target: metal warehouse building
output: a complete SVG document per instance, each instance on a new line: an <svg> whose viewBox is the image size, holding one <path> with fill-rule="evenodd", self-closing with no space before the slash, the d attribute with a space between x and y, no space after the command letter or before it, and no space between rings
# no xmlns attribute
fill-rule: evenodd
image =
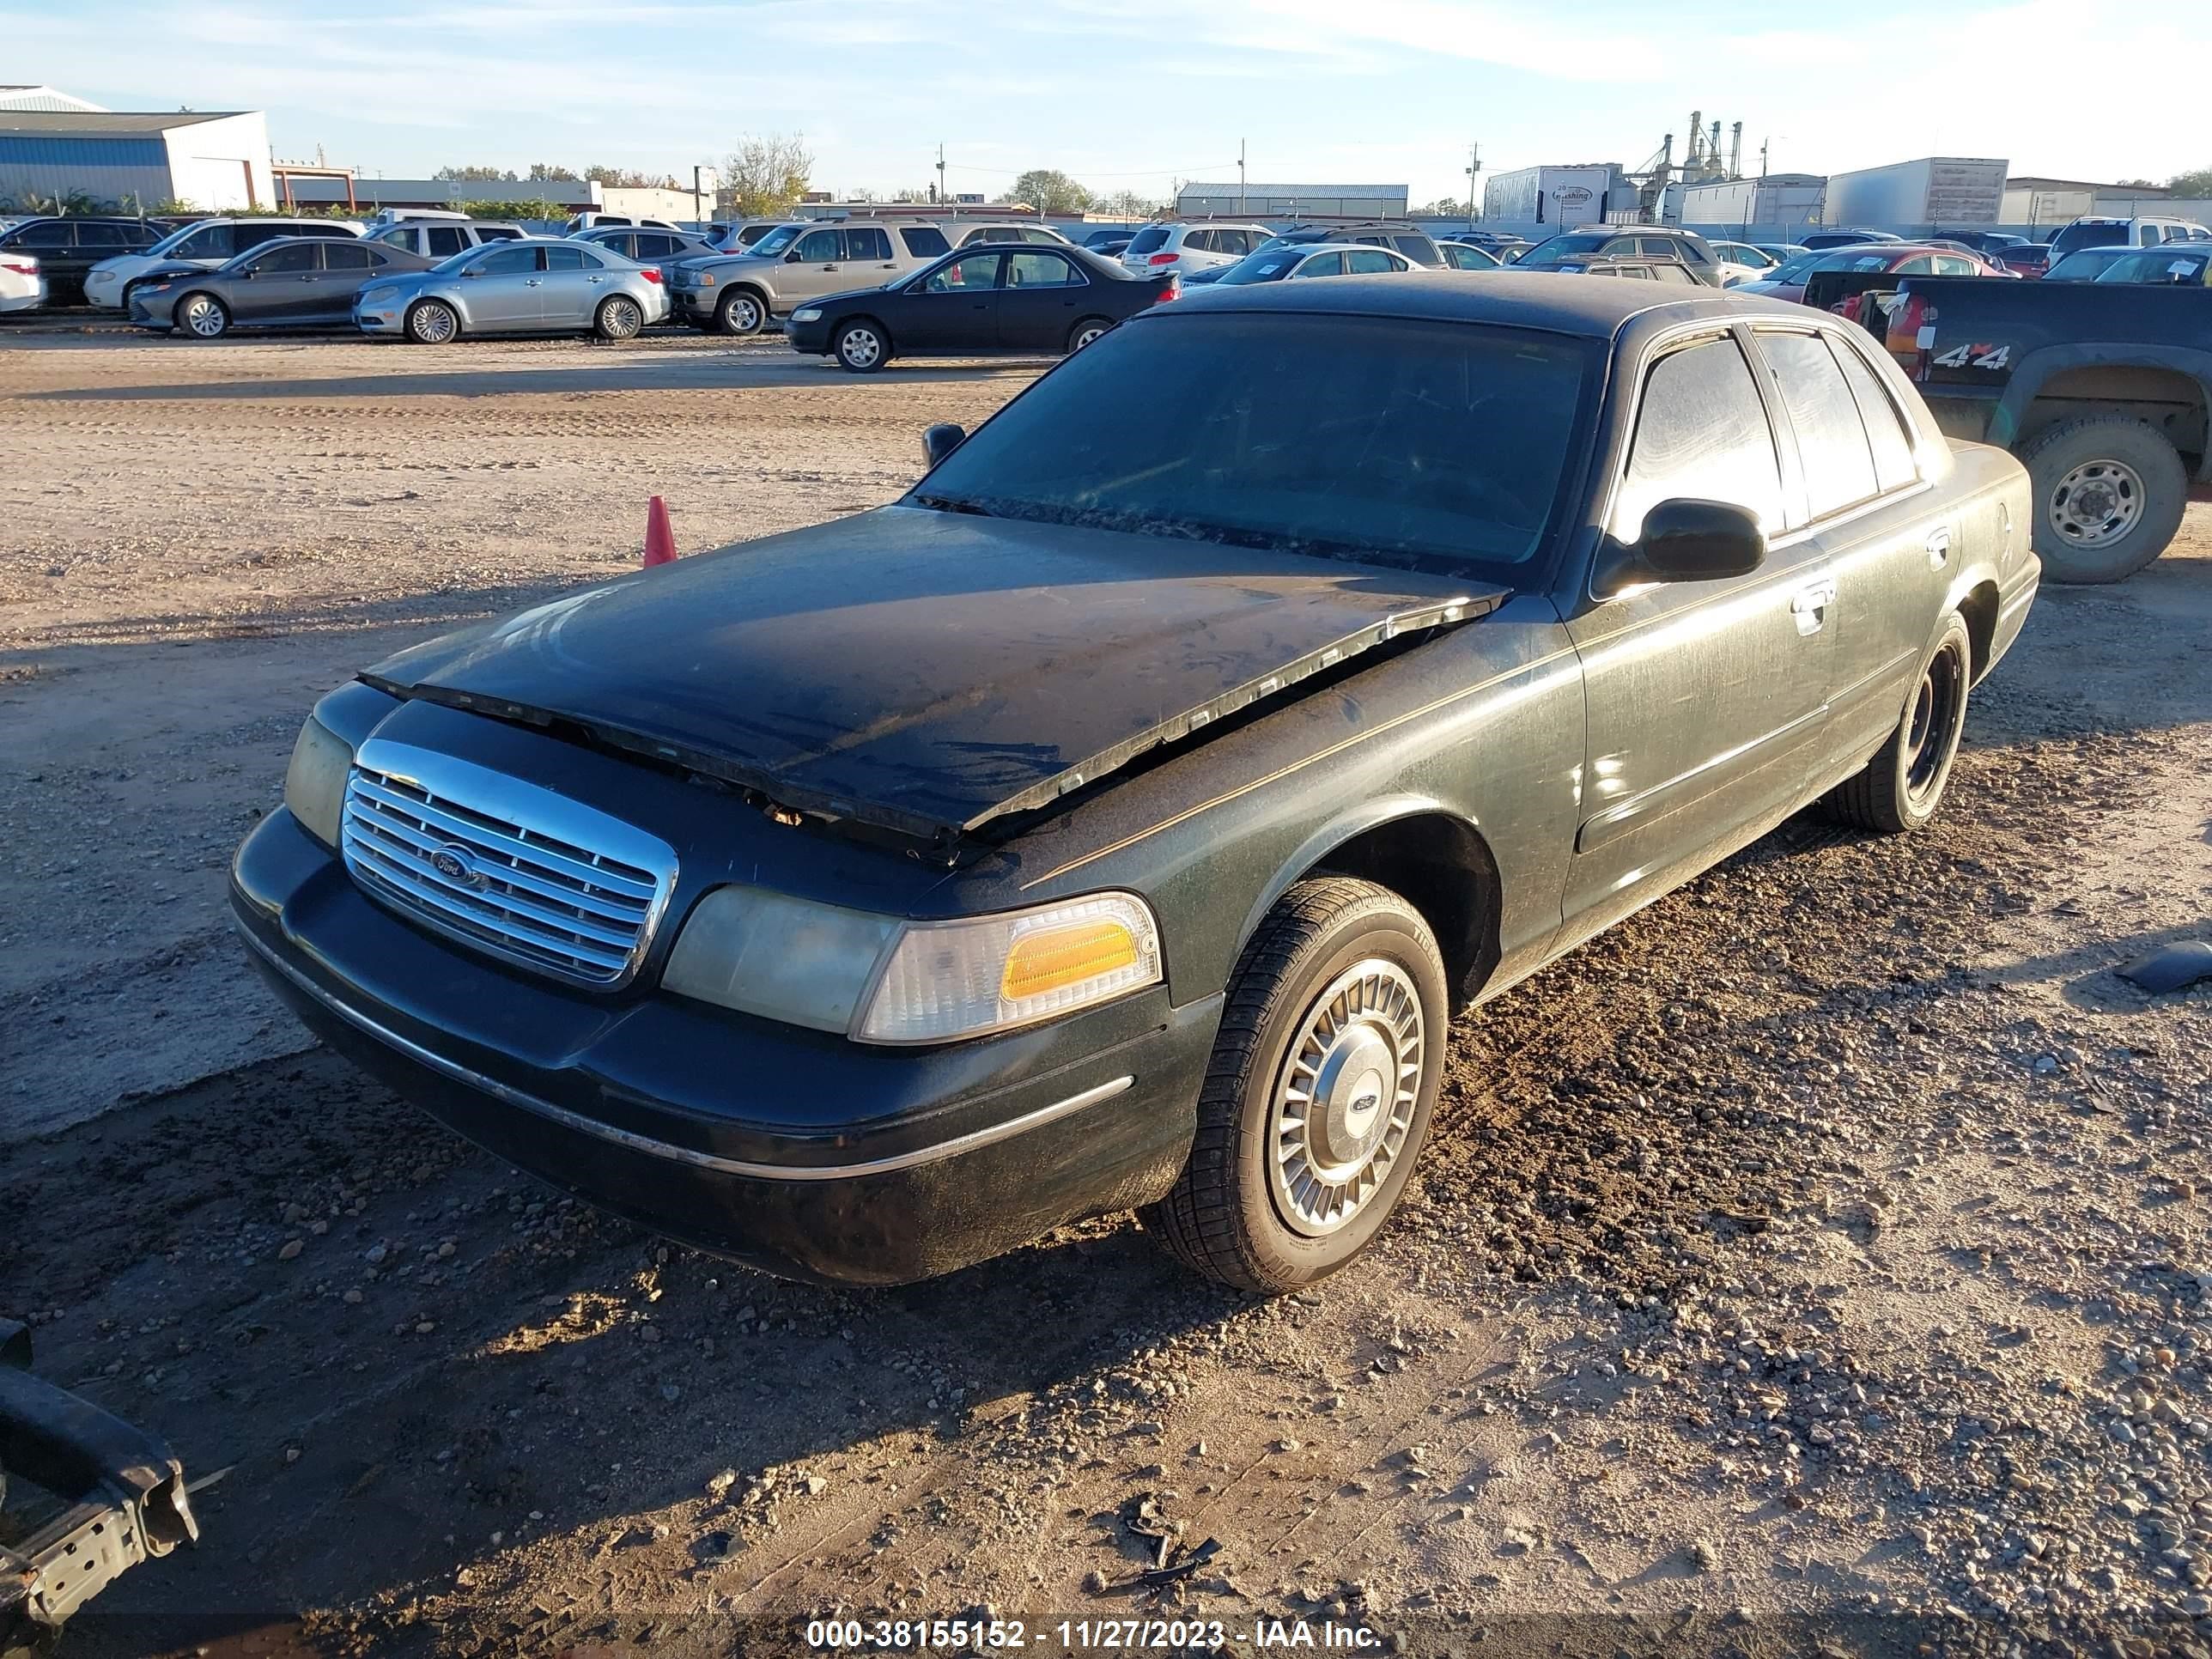
<svg viewBox="0 0 2212 1659"><path fill-rule="evenodd" d="M1316 216L1401 219L1407 212L1409 187L1404 185L1311 185L1249 184L1241 187L1233 182L1201 181L1185 185L1176 198L1176 214L1182 218L1241 216L1270 219Z"/></svg>
<svg viewBox="0 0 2212 1659"><path fill-rule="evenodd" d="M98 204L147 210L175 200L209 212L276 204L265 118L262 112L125 112L0 107L0 204L35 195L67 197L80 193Z"/></svg>

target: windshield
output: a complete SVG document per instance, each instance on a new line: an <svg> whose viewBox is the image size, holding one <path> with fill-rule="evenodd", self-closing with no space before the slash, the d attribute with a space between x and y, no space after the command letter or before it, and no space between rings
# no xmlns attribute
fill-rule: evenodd
<svg viewBox="0 0 2212 1659"><path fill-rule="evenodd" d="M779 254L793 241L806 227L797 223L776 226L759 238L746 251L753 255L768 256Z"/></svg>
<svg viewBox="0 0 2212 1659"><path fill-rule="evenodd" d="M2212 250L2181 252L2171 246L2128 253L2114 259L2094 280L2100 283L2204 285L2206 264L2212 263Z"/></svg>
<svg viewBox="0 0 2212 1659"><path fill-rule="evenodd" d="M1562 258L1588 256L1597 252L1613 238L1613 232L1559 234L1527 250L1516 262L1531 265L1557 263Z"/></svg>
<svg viewBox="0 0 2212 1659"><path fill-rule="evenodd" d="M1387 318L1227 313L1141 319L1067 359L951 453L909 498L921 506L1346 558L1510 574L1538 556L1558 509L1602 353L1595 343L1535 331Z"/></svg>
<svg viewBox="0 0 2212 1659"><path fill-rule="evenodd" d="M146 251L149 256L164 255L175 252L179 246L203 228L206 222L196 222L173 232Z"/></svg>
<svg viewBox="0 0 2212 1659"><path fill-rule="evenodd" d="M2095 278L2116 260L2127 256L2128 250L2116 248L2092 248L2079 250L2051 263L2046 270L2046 280L2088 280Z"/></svg>

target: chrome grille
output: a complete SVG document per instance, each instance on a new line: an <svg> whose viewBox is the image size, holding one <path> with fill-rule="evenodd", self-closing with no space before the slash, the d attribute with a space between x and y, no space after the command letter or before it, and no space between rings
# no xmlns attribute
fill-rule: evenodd
<svg viewBox="0 0 2212 1659"><path fill-rule="evenodd" d="M343 821L343 857L363 888L411 917L479 949L560 978L604 988L624 984L638 967L674 884L672 849L635 827L538 787L432 751L372 738L362 745L349 781Z"/></svg>

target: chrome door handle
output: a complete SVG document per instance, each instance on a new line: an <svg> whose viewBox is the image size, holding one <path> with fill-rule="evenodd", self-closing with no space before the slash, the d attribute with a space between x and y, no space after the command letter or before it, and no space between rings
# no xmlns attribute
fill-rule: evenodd
<svg viewBox="0 0 2212 1659"><path fill-rule="evenodd" d="M526 279L526 285L532 286L538 286L542 285L541 279L534 277Z"/></svg>
<svg viewBox="0 0 2212 1659"><path fill-rule="evenodd" d="M1833 604L1837 596L1836 586L1832 580L1823 580L1808 586L1794 595L1791 601L1791 609L1800 635L1809 635L1819 631L1825 623L1826 609Z"/></svg>
<svg viewBox="0 0 2212 1659"><path fill-rule="evenodd" d="M1951 532L1947 526L1929 531L1926 539L1925 548L1931 567L1941 569L1947 563L1952 544Z"/></svg>

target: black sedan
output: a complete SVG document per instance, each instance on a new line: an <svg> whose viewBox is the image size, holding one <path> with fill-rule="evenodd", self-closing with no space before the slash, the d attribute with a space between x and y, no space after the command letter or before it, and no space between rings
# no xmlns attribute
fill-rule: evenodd
<svg viewBox="0 0 2212 1659"><path fill-rule="evenodd" d="M1178 278L1133 273L1115 262L1079 248L996 245L964 247L886 287L809 301L792 313L787 337L801 353L832 356L854 373L874 373L896 356L1075 352L1127 317L1178 295Z"/></svg>
<svg viewBox="0 0 2212 1659"><path fill-rule="evenodd" d="M47 305L80 305L85 302L84 277L94 265L105 259L145 251L170 234L166 223L123 217L71 216L32 218L0 229L0 251L21 252L36 259L48 285Z"/></svg>
<svg viewBox="0 0 2212 1659"><path fill-rule="evenodd" d="M266 242L211 270L185 264L156 268L137 280L131 291L129 319L140 326L204 340L218 339L235 328L350 326L359 290L372 278L429 270L437 261L404 249L368 241L301 237Z"/></svg>
<svg viewBox="0 0 2212 1659"><path fill-rule="evenodd" d="M2027 475L1999 449L1946 443L1911 384L1861 327L1797 306L1638 283L1500 271L1478 280L1394 276L1217 288L1142 313L1045 374L972 434L932 428L928 473L892 506L629 574L401 652L322 698L297 739L283 798L235 854L229 897L252 958L311 1028L464 1135L544 1179L668 1234L788 1275L880 1285L949 1271L1077 1218L1136 1209L1176 1256L1230 1285L1280 1292L1335 1272L1377 1235L1407 1187L1440 1094L1452 1021L1818 800L1864 830L1917 830L1944 800L1972 686L2005 655L2036 593Z"/></svg>

